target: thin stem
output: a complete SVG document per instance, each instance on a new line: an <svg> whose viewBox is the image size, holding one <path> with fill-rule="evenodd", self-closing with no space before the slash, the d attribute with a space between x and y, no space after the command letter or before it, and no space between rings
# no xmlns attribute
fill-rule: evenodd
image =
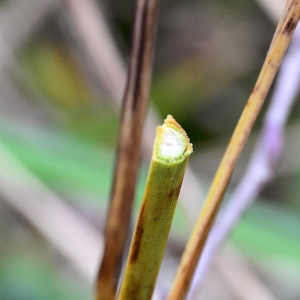
<svg viewBox="0 0 300 300"><path fill-rule="evenodd" d="M158 127L153 153L143 199L139 215L131 245L123 280L118 298L120 300L132 299L144 300L151 299L158 273L164 253L181 186L186 167L189 157L192 152L192 147L185 132L177 122L169 115L162 126Z"/></svg>
<svg viewBox="0 0 300 300"><path fill-rule="evenodd" d="M227 206L220 216L210 233L201 258L198 264L189 294L192 299L195 294L195 290L203 281L208 267L214 254L227 237L250 205L255 201L257 196L262 189L273 177L282 153L284 141L283 133L290 111L299 91L300 75L300 27L298 26L293 37L289 50L283 61L278 75L278 79L276 85L265 119L261 137L258 142L246 172L233 193L230 198Z"/></svg>
<svg viewBox="0 0 300 300"><path fill-rule="evenodd" d="M220 205L223 196L227 187L235 165L238 158L244 146L263 103L273 81L278 68L290 41L295 28L298 22L300 13L300 4L298 0L291 0L286 2L286 8L277 29L269 51L257 81L251 94L244 110L238 123L225 153L212 183L203 208L185 250L168 298L170 300L180 300L185 298L198 260L203 250L207 236L211 228Z"/></svg>
<svg viewBox="0 0 300 300"><path fill-rule="evenodd" d="M96 299L114 299L115 297L123 254L128 231L131 213L140 155L142 132L148 100L152 69L152 59L158 0L153 0L149 1L143 0L137 0L136 10L132 43L132 50L128 78L123 103L121 129L119 137L114 179L111 195L110 203L105 232L105 246L103 258L100 268L97 282Z"/></svg>
<svg viewBox="0 0 300 300"><path fill-rule="evenodd" d="M88 62L92 62L95 70L94 75L98 86L102 86L107 92L116 106L121 105L121 96L124 88L126 75L124 63L113 39L103 13L95 3L95 0L87 0L83 1L73 0L63 0L69 11L72 21L72 29L74 30L85 55L79 58L86 57ZM181 208L183 209L189 226L192 226L197 217L197 209L200 209L204 199L204 189L192 169L188 165L185 176L186 179L183 184L179 200ZM153 103L149 103L149 108L144 128L143 150L145 151L145 155L150 161L152 150L152 142L155 138L155 127L161 122L161 118L155 108Z"/></svg>

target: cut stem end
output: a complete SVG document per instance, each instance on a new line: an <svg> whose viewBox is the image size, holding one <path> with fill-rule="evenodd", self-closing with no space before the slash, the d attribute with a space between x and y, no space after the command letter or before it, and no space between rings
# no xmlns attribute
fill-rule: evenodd
<svg viewBox="0 0 300 300"><path fill-rule="evenodd" d="M183 161L186 157L190 155L193 151L192 145L185 131L176 121L171 115L168 115L164 122L163 126L157 126L157 132L156 139L154 145L153 159L156 160L167 163L179 163Z"/></svg>

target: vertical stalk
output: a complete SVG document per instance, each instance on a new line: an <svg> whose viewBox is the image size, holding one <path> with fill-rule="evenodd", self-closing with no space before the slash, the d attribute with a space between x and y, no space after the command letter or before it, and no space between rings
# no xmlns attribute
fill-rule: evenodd
<svg viewBox="0 0 300 300"><path fill-rule="evenodd" d="M286 4L285 9L276 31L268 53L257 81L251 94L244 110L238 123L225 153L212 183L202 210L185 250L168 298L170 300L180 300L185 298L187 292L196 266L203 249L208 234L211 228L232 173L237 160L247 139L255 121L275 76L279 66L288 46L300 16L300 4L298 0L289 0Z"/></svg>
<svg viewBox="0 0 300 300"><path fill-rule="evenodd" d="M121 127L119 137L113 185L111 192L109 209L106 223L105 234L105 246L104 253L98 276L96 290L95 300L106 300L115 299L116 292L120 271L121 263L128 231L131 213L138 168L140 157L142 131L147 107L152 71L152 61L156 23L157 10L158 0L137 0L133 34L132 41L132 49L128 77L123 101Z"/></svg>
<svg viewBox="0 0 300 300"><path fill-rule="evenodd" d="M192 153L192 146L185 132L177 122L169 115L163 126L158 126L151 163L144 194L139 215L131 245L123 280L118 298L120 300L150 300L152 295L155 284L165 249L184 174L190 154Z"/></svg>

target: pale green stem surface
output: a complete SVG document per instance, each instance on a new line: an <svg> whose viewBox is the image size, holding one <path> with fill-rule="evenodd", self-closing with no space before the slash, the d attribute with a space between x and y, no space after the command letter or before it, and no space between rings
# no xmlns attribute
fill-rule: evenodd
<svg viewBox="0 0 300 300"><path fill-rule="evenodd" d="M164 125L157 128L157 133L148 177L139 215L131 245L123 280L118 297L119 300L130 299L130 300L139 299L137 300L151 299L157 277L166 245L180 190L189 156L192 152L192 147L185 132L177 122L169 115L165 121Z"/></svg>

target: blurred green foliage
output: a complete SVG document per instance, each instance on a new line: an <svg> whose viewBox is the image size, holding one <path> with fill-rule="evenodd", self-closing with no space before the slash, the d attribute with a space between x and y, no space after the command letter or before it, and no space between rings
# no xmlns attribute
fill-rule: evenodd
<svg viewBox="0 0 300 300"><path fill-rule="evenodd" d="M255 80L271 38L274 27L254 1L217 0L213 1L178 1L162 2L158 32L157 51L154 66L154 73L151 96L161 115L172 114L186 130L195 146L195 151L199 151L209 143L210 148L222 137L229 138ZM52 18L29 42L19 54L20 64L28 77L44 97L41 104L52 108L49 113L54 122L40 128L19 124L12 117L12 123L0 123L0 141L20 160L47 185L80 209L86 208L95 220L106 208L113 171L113 163L119 124L119 113L104 95L92 93L88 81L82 74L73 56L63 28L55 40L51 35L51 25L57 29L60 16ZM59 299L87 299L91 297L90 287L72 274L73 270L69 266L60 267L60 263L31 252L40 245L37 241L25 253L19 243L12 240L7 241L9 228L15 221L20 227L24 226L28 235L35 241L41 238L20 216L14 215L1 219L0 244L5 246L0 252L0 300ZM252 207L234 232L231 241L250 257L260 260L273 258L287 260L300 269L300 230L299 171L288 178L288 189L283 177L277 185L276 196L270 193L277 203L261 201ZM125 2L115 1L106 2L115 36L125 58L129 52L128 46L133 14L134 1ZM175 221L174 231L187 238L186 220L179 207ZM141 197L148 166L143 166L137 196L138 201ZM299 122L299 112L294 112L294 122ZM42 242L41 249L49 248Z"/></svg>

